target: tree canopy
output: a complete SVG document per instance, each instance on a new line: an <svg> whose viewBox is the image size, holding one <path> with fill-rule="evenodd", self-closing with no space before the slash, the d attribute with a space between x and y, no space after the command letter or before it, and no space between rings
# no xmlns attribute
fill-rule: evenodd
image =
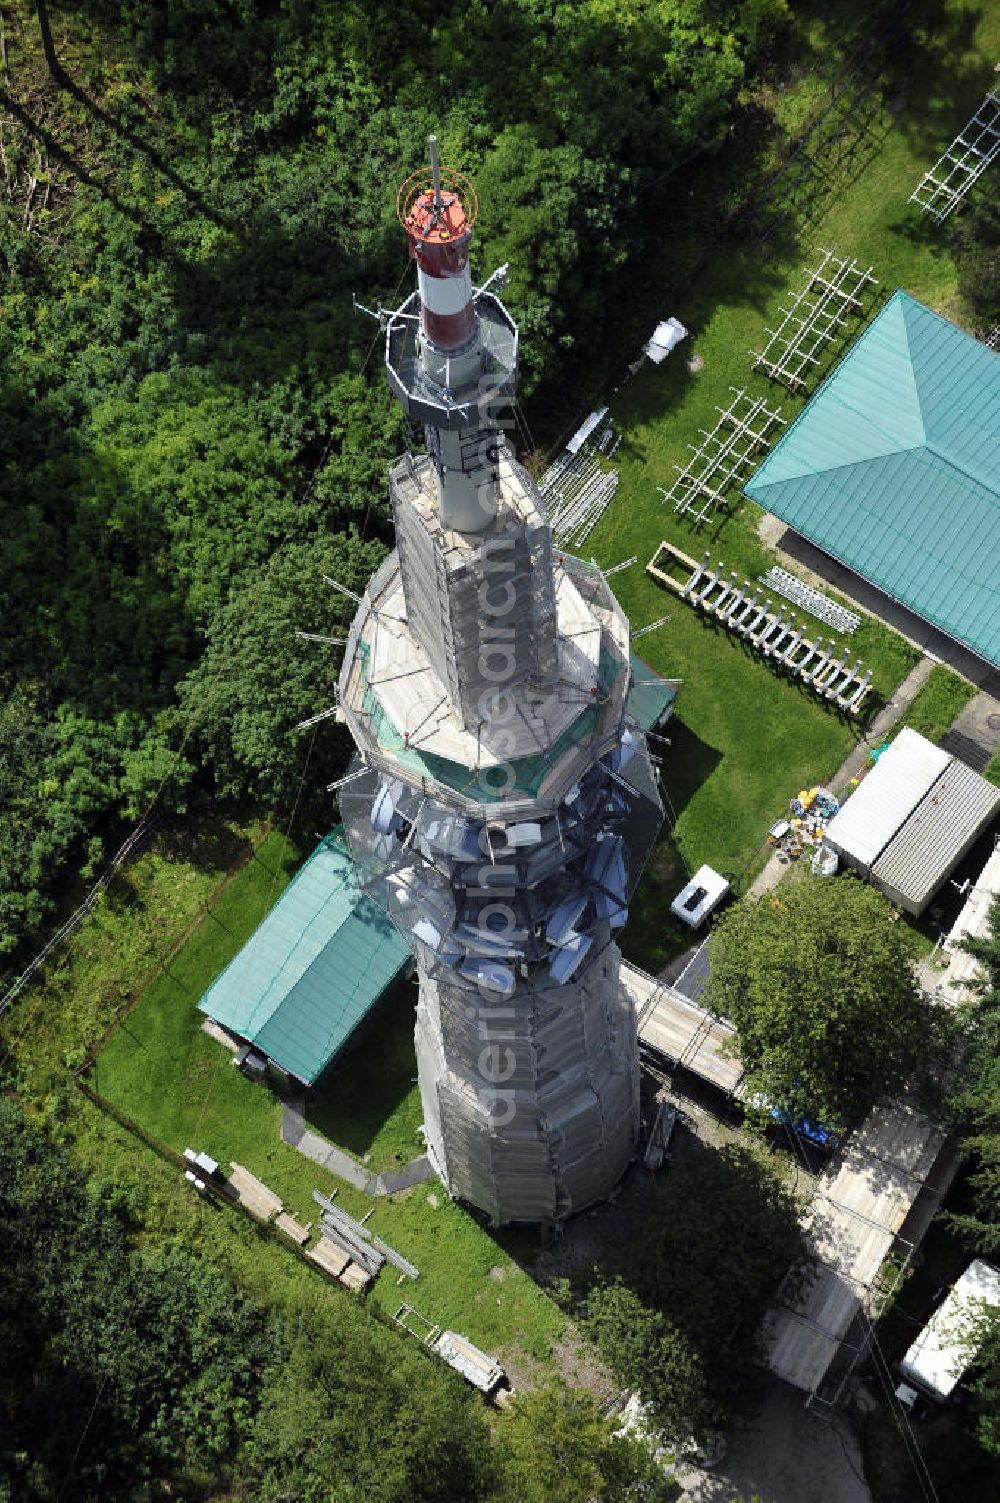
<svg viewBox="0 0 1000 1503"><path fill-rule="evenodd" d="M707 1009L733 1022L749 1089L796 1117L807 1116L839 1131L861 1118L876 1100L902 1092L917 1069L937 1053L938 1022L914 981L911 944L886 899L873 888L847 875L832 879L812 878L783 885L777 894L733 906L715 927L709 945L710 972L702 1000Z"/></svg>
<svg viewBox="0 0 1000 1503"><path fill-rule="evenodd" d="M525 1503L578 1503L585 1498L600 1503L665 1503L676 1491L644 1441L613 1431L599 1414L592 1394L578 1391L567 1393L550 1385L516 1397L496 1460L499 1472L497 1496Z"/></svg>
<svg viewBox="0 0 1000 1503"><path fill-rule="evenodd" d="M588 1325L613 1371L649 1405L654 1423L673 1442L705 1441L745 1410L753 1395L752 1375L758 1358L758 1330L764 1311L788 1269L808 1263L793 1194L765 1158L745 1148L730 1146L720 1148L690 1148L677 1154L656 1190L651 1209L622 1264L586 1294Z"/></svg>
<svg viewBox="0 0 1000 1503"><path fill-rule="evenodd" d="M988 932L982 939L965 939L962 947L980 962L982 976L962 1010L959 1070L949 1093L949 1108L970 1163L971 1209L947 1213L951 1224L975 1249L994 1256L1000 1253L1000 898L993 899Z"/></svg>
<svg viewBox="0 0 1000 1503"><path fill-rule="evenodd" d="M227 1497L289 1503L520 1503L575 1503L583 1496L606 1503L656 1503L668 1493L646 1445L616 1436L589 1396L551 1386L521 1398L490 1432L479 1397L443 1364L334 1290L311 1306L290 1319L279 1303L269 1309L245 1297L207 1260L180 1246L147 1235L139 1243L144 1192L124 1182L88 1182L12 1100L0 1098L0 1495L4 1503L83 1503L94 1498Z"/></svg>

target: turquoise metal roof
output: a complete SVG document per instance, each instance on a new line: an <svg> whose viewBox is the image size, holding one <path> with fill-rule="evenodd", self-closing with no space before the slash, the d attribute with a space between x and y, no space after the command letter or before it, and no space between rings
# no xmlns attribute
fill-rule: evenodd
<svg viewBox="0 0 1000 1503"><path fill-rule="evenodd" d="M1000 356L899 289L858 339L744 488L750 497L835 558L994 665L1000 666Z"/></svg>
<svg viewBox="0 0 1000 1503"><path fill-rule="evenodd" d="M280 1066L307 1084L317 1079L382 994L405 967L411 953L389 919L358 887L353 863L345 844L335 834L319 844L244 946L208 989L197 1006L227 1029L251 1041Z"/></svg>
<svg viewBox="0 0 1000 1503"><path fill-rule="evenodd" d="M632 651L630 654L632 680L628 696L627 709L629 714L645 732L650 731L662 720L676 697L677 691L676 685L667 681Z"/></svg>

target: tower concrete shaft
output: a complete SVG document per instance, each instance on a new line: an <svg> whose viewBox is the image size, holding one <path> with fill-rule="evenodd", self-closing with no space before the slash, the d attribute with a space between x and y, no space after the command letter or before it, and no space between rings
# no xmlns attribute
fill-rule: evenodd
<svg viewBox="0 0 1000 1503"><path fill-rule="evenodd" d="M389 471L398 547L372 578L351 629L341 676L341 706L358 748L360 773L341 791L341 811L363 886L379 901L413 947L420 977L415 1041L428 1151L448 1190L501 1222L557 1220L610 1193L635 1150L639 1108L636 1022L631 1001L619 985L617 935L662 814L643 736L627 717L630 664L628 624L600 570L555 551L537 485L517 463L499 428L516 380L517 327L495 294L472 285L467 258L477 204L471 184L438 165L433 144L431 169L404 183L398 205L417 267L418 288L388 320L386 358L389 381L410 417L426 426L427 453L404 455Z"/></svg>

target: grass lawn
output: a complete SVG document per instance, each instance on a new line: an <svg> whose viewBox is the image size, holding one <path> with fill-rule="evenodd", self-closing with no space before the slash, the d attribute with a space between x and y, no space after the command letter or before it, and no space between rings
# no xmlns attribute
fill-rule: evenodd
<svg viewBox="0 0 1000 1503"><path fill-rule="evenodd" d="M390 1316L404 1298L431 1319L458 1329L490 1350L519 1350L544 1365L566 1318L477 1219L452 1204L437 1182L375 1203L280 1141L280 1101L268 1088L250 1081L232 1068L230 1052L203 1032L196 1003L216 974L244 944L291 875L299 854L275 831L212 903L203 921L109 1039L89 1075L91 1085L146 1130L178 1152L188 1145L208 1152L223 1164L239 1161L270 1185L302 1221L317 1219L311 1190L336 1191L338 1204L358 1217L375 1205L370 1225L422 1270L419 1282L397 1287L395 1269L385 1268L369 1298ZM416 1130L421 1118L413 1048L414 987L400 984L373 1013L362 1034L313 1097L307 1114L311 1125L379 1170L420 1154ZM223 1214L204 1209L206 1220Z"/></svg>
<svg viewBox="0 0 1000 1503"><path fill-rule="evenodd" d="M993 782L996 786L1000 786L1000 750L992 758L984 770L984 775L989 781Z"/></svg>

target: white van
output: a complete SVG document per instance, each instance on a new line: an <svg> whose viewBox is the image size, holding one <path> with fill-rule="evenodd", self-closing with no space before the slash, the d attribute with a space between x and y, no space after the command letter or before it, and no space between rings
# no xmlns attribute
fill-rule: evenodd
<svg viewBox="0 0 1000 1503"><path fill-rule="evenodd" d="M948 1400L975 1356L977 1325L986 1310L992 1306L1000 1314L1000 1271L978 1258L970 1264L924 1327L900 1363L900 1375L903 1381L896 1390L896 1397L910 1408L922 1394L940 1402Z"/></svg>

